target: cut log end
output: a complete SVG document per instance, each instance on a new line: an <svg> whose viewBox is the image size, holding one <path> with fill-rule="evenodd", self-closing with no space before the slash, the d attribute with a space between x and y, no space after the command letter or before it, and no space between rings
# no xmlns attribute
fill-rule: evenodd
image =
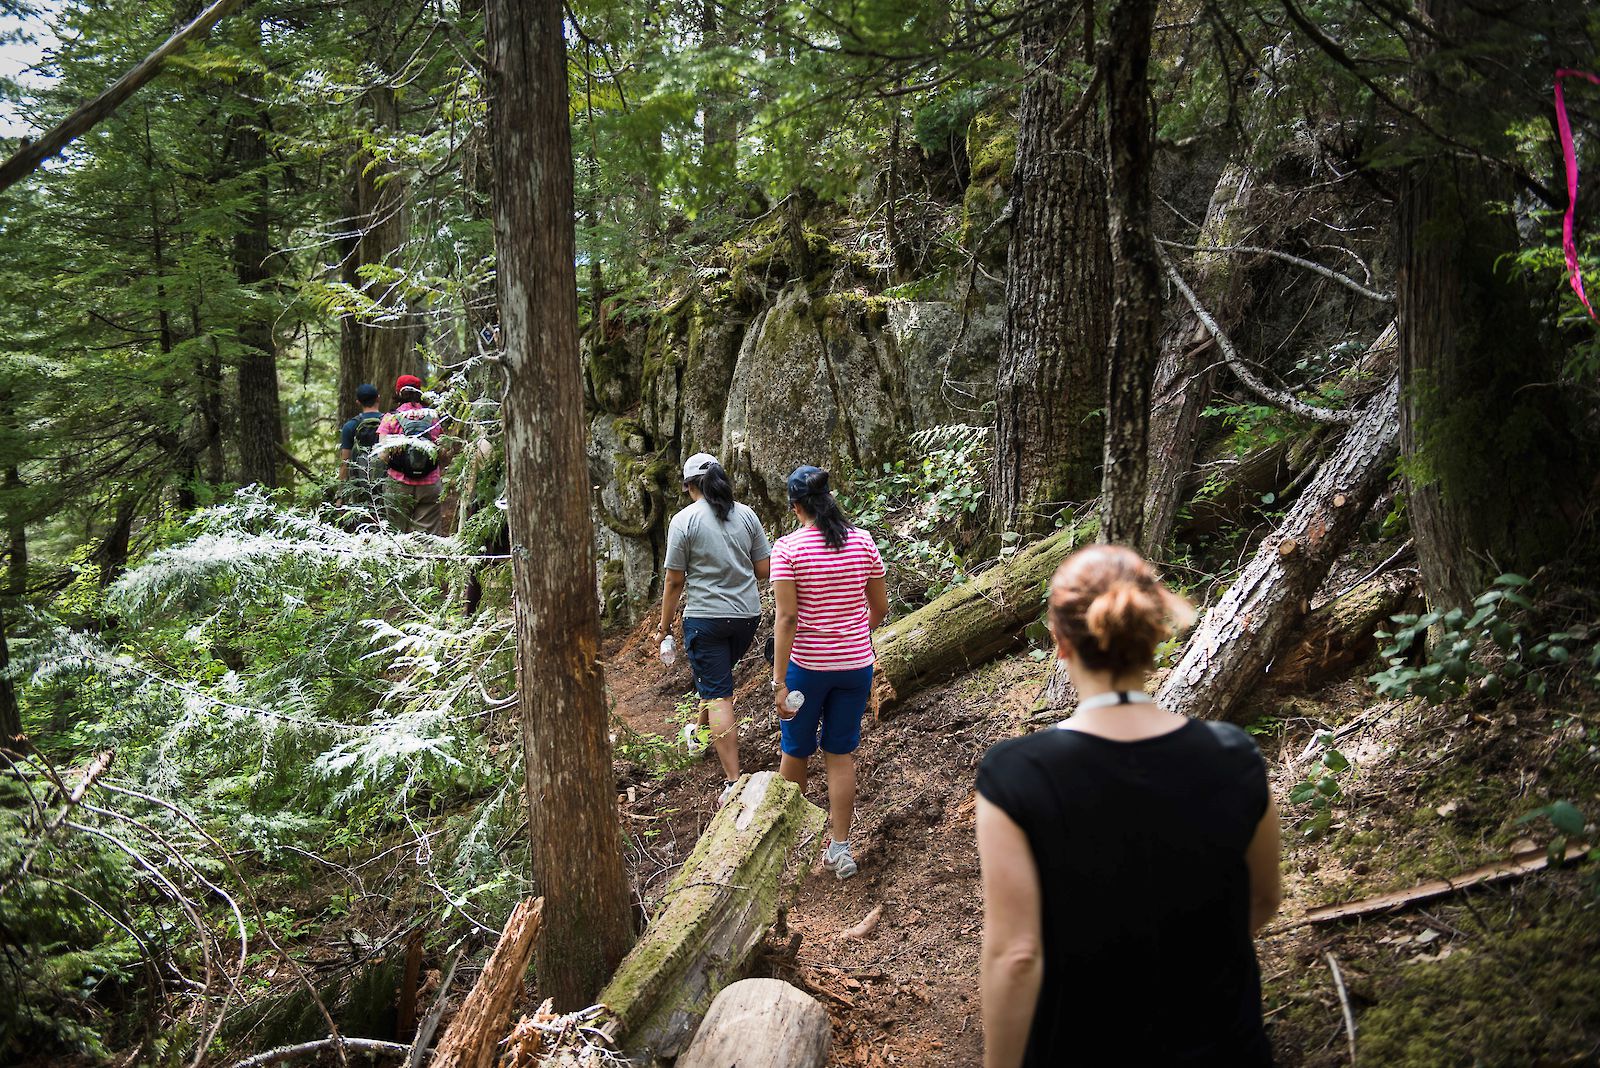
<svg viewBox="0 0 1600 1068"><path fill-rule="evenodd" d="M814 998L787 983L774 979L749 979L729 985L716 998L688 1049L677 1061L678 1068L727 1068L730 1064L744 1068L821 1068L826 1064L832 1029L827 1011Z"/></svg>

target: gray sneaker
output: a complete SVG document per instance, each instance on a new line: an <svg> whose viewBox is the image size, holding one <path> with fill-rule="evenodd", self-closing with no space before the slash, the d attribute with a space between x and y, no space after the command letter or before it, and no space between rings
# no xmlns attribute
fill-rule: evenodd
<svg viewBox="0 0 1600 1068"><path fill-rule="evenodd" d="M718 797L717 804L719 808L726 804L729 799L733 794L738 784L738 780L725 780L724 786Z"/></svg>
<svg viewBox="0 0 1600 1068"><path fill-rule="evenodd" d="M850 853L849 842L839 843L830 841L823 853L823 865L825 869L833 872L840 881L853 877L858 871L858 864Z"/></svg>
<svg viewBox="0 0 1600 1068"><path fill-rule="evenodd" d="M692 758L698 758L707 750L708 744L702 736L701 729L697 724L683 724L680 733L680 740Z"/></svg>

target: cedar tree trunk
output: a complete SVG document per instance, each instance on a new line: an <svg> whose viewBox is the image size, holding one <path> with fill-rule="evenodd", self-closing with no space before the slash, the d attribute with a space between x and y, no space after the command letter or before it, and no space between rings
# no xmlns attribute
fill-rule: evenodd
<svg viewBox="0 0 1600 1068"><path fill-rule="evenodd" d="M1078 114L1074 123L1062 129L1070 110L1064 92L1071 51L1064 42L1070 9L1056 3L1021 35L1021 60L1033 75L1021 93L1013 192L1014 209L1006 286L1006 311L997 376L996 457L992 493L995 520L1004 529L1029 532L1049 527L1048 519L1063 503L1090 500L1098 493L1102 434L1094 415L1105 400L1105 353L1109 336L1110 272L1100 129L1091 114Z"/></svg>
<svg viewBox="0 0 1600 1068"><path fill-rule="evenodd" d="M634 940L629 888L622 858L599 649L600 634L578 342L571 153L563 9L559 0L490 0L487 17L495 191L493 212L507 380L505 407L509 523L512 547L519 689L534 880L547 901L536 960L541 993L567 1011L589 1005Z"/></svg>
<svg viewBox="0 0 1600 1068"><path fill-rule="evenodd" d="M1108 219L1114 298L1105 394L1106 416L1101 508L1101 538L1109 542L1138 545L1143 539L1151 386L1155 371L1161 316L1158 263L1150 225L1150 184L1153 150L1147 77L1155 0L1116 0L1110 11L1109 42L1104 51L1106 104L1104 112L1107 154Z"/></svg>

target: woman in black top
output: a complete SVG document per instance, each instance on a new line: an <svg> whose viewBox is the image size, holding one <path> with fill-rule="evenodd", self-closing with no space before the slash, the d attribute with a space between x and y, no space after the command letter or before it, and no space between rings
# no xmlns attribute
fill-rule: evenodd
<svg viewBox="0 0 1600 1068"><path fill-rule="evenodd" d="M995 744L979 766L977 823L985 907L981 976L986 1068L1176 1065L1252 1068L1272 1063L1263 1027L1253 935L1276 910L1280 897L1278 816L1269 793L1264 764L1249 734L1228 724L1186 718L1159 709L1144 692L1156 647L1191 609L1161 585L1150 565L1133 550L1099 545L1069 556L1051 581L1049 617L1058 657L1065 662L1081 701L1075 714L1057 727Z"/></svg>

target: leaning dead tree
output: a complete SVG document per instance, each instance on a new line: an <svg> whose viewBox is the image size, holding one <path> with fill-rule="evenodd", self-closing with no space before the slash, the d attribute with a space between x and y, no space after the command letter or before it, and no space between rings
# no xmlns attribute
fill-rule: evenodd
<svg viewBox="0 0 1600 1068"><path fill-rule="evenodd" d="M1221 600L1207 612L1156 697L1169 711L1203 718L1227 718L1247 691L1258 685L1292 627L1302 618L1309 602L1387 480L1398 451L1399 380L1393 377L1384 389L1364 406L1335 452L1324 461L1279 528L1263 537L1257 552Z"/></svg>
<svg viewBox="0 0 1600 1068"><path fill-rule="evenodd" d="M141 87L159 74L167 61L194 41L205 37L219 22L242 4L243 0L217 0L95 98L81 105L59 123L35 140L26 143L0 165L0 192L26 177L72 142L109 116Z"/></svg>
<svg viewBox="0 0 1600 1068"><path fill-rule="evenodd" d="M514 909L490 958L435 1050L429 1068L490 1068L495 1062L498 1045L507 1028L516 1001L520 997L540 927L543 904L543 898L524 900Z"/></svg>

